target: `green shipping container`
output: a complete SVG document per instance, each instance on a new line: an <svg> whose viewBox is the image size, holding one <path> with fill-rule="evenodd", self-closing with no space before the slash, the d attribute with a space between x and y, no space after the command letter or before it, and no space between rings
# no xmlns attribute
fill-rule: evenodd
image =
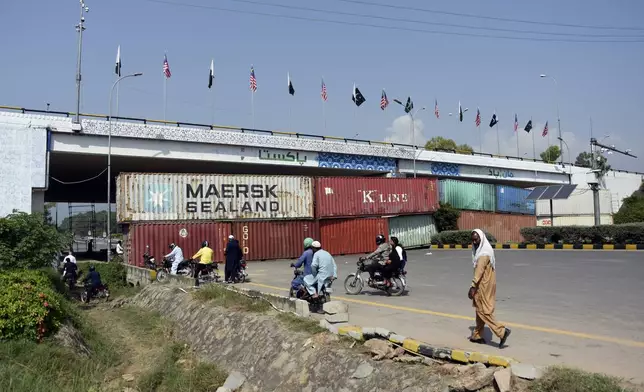
<svg viewBox="0 0 644 392"><path fill-rule="evenodd" d="M439 180L439 196L441 202L447 202L457 209L483 211L489 211L494 212L496 207L495 186L491 184L478 183L454 180Z"/></svg>
<svg viewBox="0 0 644 392"><path fill-rule="evenodd" d="M432 236L437 233L434 218L430 215L414 215L410 216L399 216L389 218L389 226L390 236L396 236L405 248L409 248L426 246L430 244Z"/></svg>

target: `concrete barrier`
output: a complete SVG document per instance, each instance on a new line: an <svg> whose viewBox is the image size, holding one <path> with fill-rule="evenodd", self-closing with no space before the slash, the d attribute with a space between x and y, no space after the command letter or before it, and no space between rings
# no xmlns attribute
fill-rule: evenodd
<svg viewBox="0 0 644 392"><path fill-rule="evenodd" d="M138 267L130 265L126 265L126 281L134 286L146 286L150 284L156 280L156 271L148 269Z"/></svg>

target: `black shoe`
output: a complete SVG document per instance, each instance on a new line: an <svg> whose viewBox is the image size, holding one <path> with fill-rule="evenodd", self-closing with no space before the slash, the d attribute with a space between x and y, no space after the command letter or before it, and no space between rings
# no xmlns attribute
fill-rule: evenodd
<svg viewBox="0 0 644 392"><path fill-rule="evenodd" d="M483 338L475 339L469 338L469 341L473 343L480 344L486 344L486 342Z"/></svg>
<svg viewBox="0 0 644 392"><path fill-rule="evenodd" d="M507 340L511 333L511 331L509 328L505 328L505 332L503 336L500 341L499 346L501 349L505 347L506 340Z"/></svg>

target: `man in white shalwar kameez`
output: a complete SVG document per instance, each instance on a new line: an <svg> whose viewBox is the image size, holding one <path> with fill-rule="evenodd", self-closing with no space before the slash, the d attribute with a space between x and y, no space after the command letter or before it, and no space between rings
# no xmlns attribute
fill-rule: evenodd
<svg viewBox="0 0 644 392"><path fill-rule="evenodd" d="M337 266L333 258L330 253L322 249L320 242L314 241L311 246L314 253L311 268L313 273L304 277L304 282L308 292L315 298L321 290L327 279L337 279Z"/></svg>

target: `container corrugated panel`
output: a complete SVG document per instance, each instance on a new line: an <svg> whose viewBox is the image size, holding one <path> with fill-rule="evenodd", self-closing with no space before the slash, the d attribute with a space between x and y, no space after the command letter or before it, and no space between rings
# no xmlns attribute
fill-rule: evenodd
<svg viewBox="0 0 644 392"><path fill-rule="evenodd" d="M432 178L413 179L361 177L321 177L316 179L316 216L321 218L338 217L373 216L424 213L435 212L438 206L437 180Z"/></svg>
<svg viewBox="0 0 644 392"><path fill-rule="evenodd" d="M496 190L496 211L501 212L515 213L520 214L535 215L535 201L526 199L531 192L531 190L502 185L497 185Z"/></svg>
<svg viewBox="0 0 644 392"><path fill-rule="evenodd" d="M576 216L554 216L554 224L551 225L551 217L537 217L537 226L594 226L594 215L580 215ZM609 214L601 214L600 217L600 225L609 225L613 224L613 216Z"/></svg>
<svg viewBox="0 0 644 392"><path fill-rule="evenodd" d="M413 215L409 216L389 217L389 235L397 237L404 247L419 247L431 244L431 239L433 235L437 233L434 217L430 215Z"/></svg>
<svg viewBox="0 0 644 392"><path fill-rule="evenodd" d="M441 202L447 202L457 209L485 211L495 211L495 186L491 184L487 184L454 180L439 180L439 193Z"/></svg>
<svg viewBox="0 0 644 392"><path fill-rule="evenodd" d="M297 258L304 252L303 243L304 238L310 237L319 241L319 225L317 221L245 221L243 222L233 222L232 227L233 234L237 238L244 254L244 258L249 261L258 260L263 260Z"/></svg>
<svg viewBox="0 0 644 392"><path fill-rule="evenodd" d="M354 219L332 219L320 221L320 235L322 247L334 255L353 254L371 252L376 249L375 237L379 234L387 235L388 231L388 220L381 218L356 218Z"/></svg>
<svg viewBox="0 0 644 392"><path fill-rule="evenodd" d="M169 244L173 242L181 248L186 259L191 258L201 247L202 241L207 240L214 253L215 261L224 261L223 253L228 237L231 233L231 224L226 222L143 222L130 225L128 237L129 246L128 263L138 266L142 266L146 245L150 245L150 252L160 264L164 255L170 253Z"/></svg>
<svg viewBox="0 0 644 392"><path fill-rule="evenodd" d="M573 192L568 199L553 200L553 215L567 216L572 215L594 215L594 209L593 192L589 189L585 189L577 187ZM614 213L612 203L612 197L609 190L603 189L599 191L600 209L600 214L609 214ZM550 207L549 200L538 200L536 203L536 216L550 216Z"/></svg>
<svg viewBox="0 0 644 392"><path fill-rule="evenodd" d="M498 243L514 243L523 242L524 240L519 230L524 227L536 227L536 217L529 215L518 215L482 212L466 211L462 211L457 223L460 230L472 230L478 228L490 233L496 237Z"/></svg>
<svg viewBox="0 0 644 392"><path fill-rule="evenodd" d="M313 183L311 177L291 176L232 175L141 173L121 173L117 180L117 215L119 222L140 221L194 220L283 219L313 219Z"/></svg>

